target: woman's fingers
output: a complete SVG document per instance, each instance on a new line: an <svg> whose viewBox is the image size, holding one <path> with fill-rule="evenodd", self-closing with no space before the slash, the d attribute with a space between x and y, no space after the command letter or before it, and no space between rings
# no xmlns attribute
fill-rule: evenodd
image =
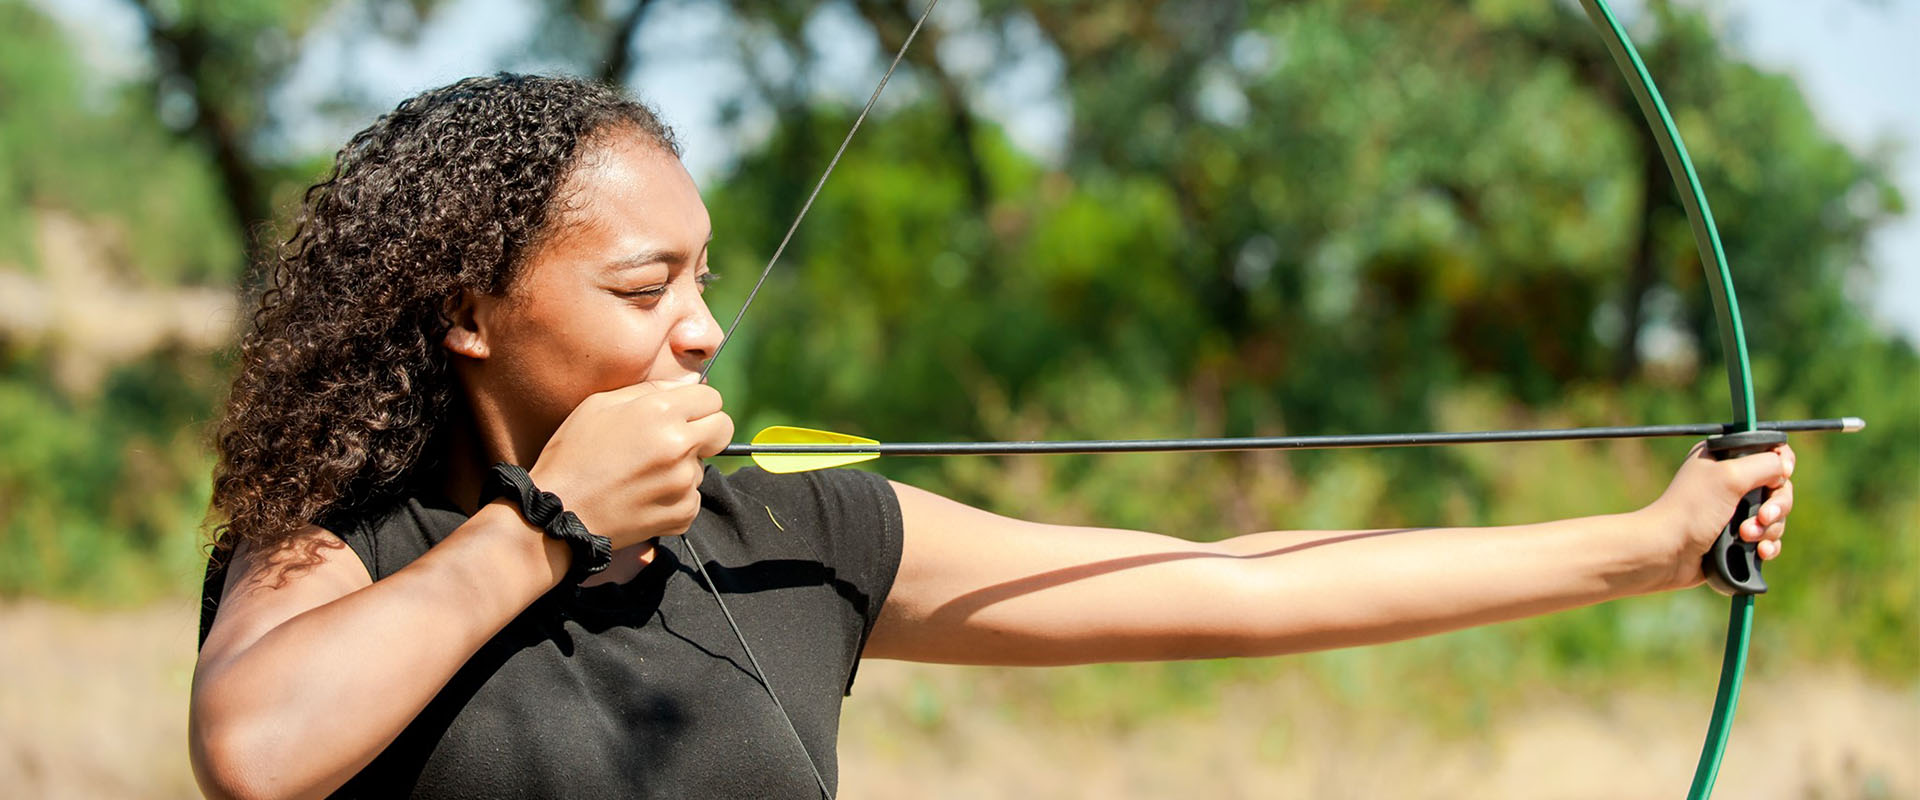
<svg viewBox="0 0 1920 800"><path fill-rule="evenodd" d="M692 375L683 379L643 382L589 396L573 410L544 446L532 470L537 485L564 498L566 505L594 532L612 539L616 549L657 536L683 533L701 505L698 492L704 476L703 457L723 450L734 432L731 418L723 412L721 394Z"/></svg>
<svg viewBox="0 0 1920 800"><path fill-rule="evenodd" d="M1781 525L1790 513L1794 502L1793 486L1791 481L1783 481L1781 485L1775 488L1766 502L1762 504L1757 513L1759 520L1770 529Z"/></svg>
<svg viewBox="0 0 1920 800"><path fill-rule="evenodd" d="M1720 462L1724 469L1722 473L1726 489L1735 497L1743 495L1751 489L1763 487L1775 488L1784 484L1790 474L1791 451L1783 446L1770 451L1752 454Z"/></svg>
<svg viewBox="0 0 1920 800"><path fill-rule="evenodd" d="M730 444L735 431L733 422L728 414L717 409L712 413L688 422L689 429L694 432L695 446L694 454L700 458L708 458L716 455Z"/></svg>
<svg viewBox="0 0 1920 800"><path fill-rule="evenodd" d="M1792 510L1794 499L1793 485L1790 479L1795 463L1795 456L1790 447L1782 446L1775 451L1780 457L1781 472L1777 480L1770 484L1772 490L1768 498L1750 519L1743 521L1740 527L1740 537L1746 541L1757 542L1756 553L1764 560L1776 559L1782 550L1786 519Z"/></svg>

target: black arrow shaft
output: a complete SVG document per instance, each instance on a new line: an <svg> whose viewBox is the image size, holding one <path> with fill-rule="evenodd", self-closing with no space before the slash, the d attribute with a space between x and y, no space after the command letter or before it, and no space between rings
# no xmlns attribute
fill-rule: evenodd
<svg viewBox="0 0 1920 800"><path fill-rule="evenodd" d="M868 454L914 456L1068 454L1337 449L1605 439L1712 436L1740 430L1737 425L1717 423L1493 431L1167 439L974 442L922 442L862 444L731 444L718 455L727 456L824 454ZM1854 432L1864 427L1864 421L1854 417L1760 422L1757 429L1786 432Z"/></svg>

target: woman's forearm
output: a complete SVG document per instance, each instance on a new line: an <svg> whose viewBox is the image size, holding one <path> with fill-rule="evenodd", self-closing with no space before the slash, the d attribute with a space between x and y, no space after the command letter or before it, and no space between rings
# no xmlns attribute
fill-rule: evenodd
<svg viewBox="0 0 1920 800"><path fill-rule="evenodd" d="M1377 643L1569 608L1669 586L1679 555L1671 524L1644 511L1508 527L1355 531L1276 531L1205 543L1144 532L1034 523L993 514L896 483L906 531L901 568L865 653L871 657L969 664L1044 665L1277 654Z"/></svg>
<svg viewBox="0 0 1920 800"><path fill-rule="evenodd" d="M567 565L565 547L525 525L511 509L489 506L418 560L389 577L306 610L272 627L250 644L201 663L195 677L191 725L194 762L208 793L282 797L325 794L359 771L392 741L482 644L555 583Z"/></svg>
<svg viewBox="0 0 1920 800"><path fill-rule="evenodd" d="M1229 630L1216 631L1232 654L1276 654L1380 643L1568 609L1653 590L1670 567L1672 552L1660 552L1657 537L1644 535L1648 521L1639 514L1618 514L1506 527L1327 532L1278 532L1253 534L1218 543L1219 552L1234 558L1238 577L1223 615L1240 621Z"/></svg>

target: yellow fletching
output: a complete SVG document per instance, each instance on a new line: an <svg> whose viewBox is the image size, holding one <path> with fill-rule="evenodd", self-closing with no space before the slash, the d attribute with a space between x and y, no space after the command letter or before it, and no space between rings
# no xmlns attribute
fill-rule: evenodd
<svg viewBox="0 0 1920 800"><path fill-rule="evenodd" d="M790 426L770 426L760 431L752 440L752 444L807 444L878 445L878 441L854 435Z"/></svg>
<svg viewBox="0 0 1920 800"><path fill-rule="evenodd" d="M751 457L755 463L770 473L794 473L839 467L876 459L880 454L876 451L869 453L782 454L755 454ZM847 434L788 426L773 426L762 430L752 440L753 444L879 445L876 440Z"/></svg>

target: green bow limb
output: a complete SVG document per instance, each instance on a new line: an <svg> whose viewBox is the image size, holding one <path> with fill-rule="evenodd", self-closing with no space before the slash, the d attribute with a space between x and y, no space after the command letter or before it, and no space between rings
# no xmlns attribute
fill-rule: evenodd
<svg viewBox="0 0 1920 800"><path fill-rule="evenodd" d="M1755 409L1748 351L1731 272L1706 194L1673 118L1624 27L1604 0L1582 0L1582 5L1602 35L1615 62L1627 78L1678 189L1707 275L1720 332L1736 431L1754 431L1758 417ZM1729 736L1745 671L1753 618L1754 594L1736 592L1732 597L1722 669L1706 737L1688 793L1689 800L1705 800L1711 795Z"/></svg>

